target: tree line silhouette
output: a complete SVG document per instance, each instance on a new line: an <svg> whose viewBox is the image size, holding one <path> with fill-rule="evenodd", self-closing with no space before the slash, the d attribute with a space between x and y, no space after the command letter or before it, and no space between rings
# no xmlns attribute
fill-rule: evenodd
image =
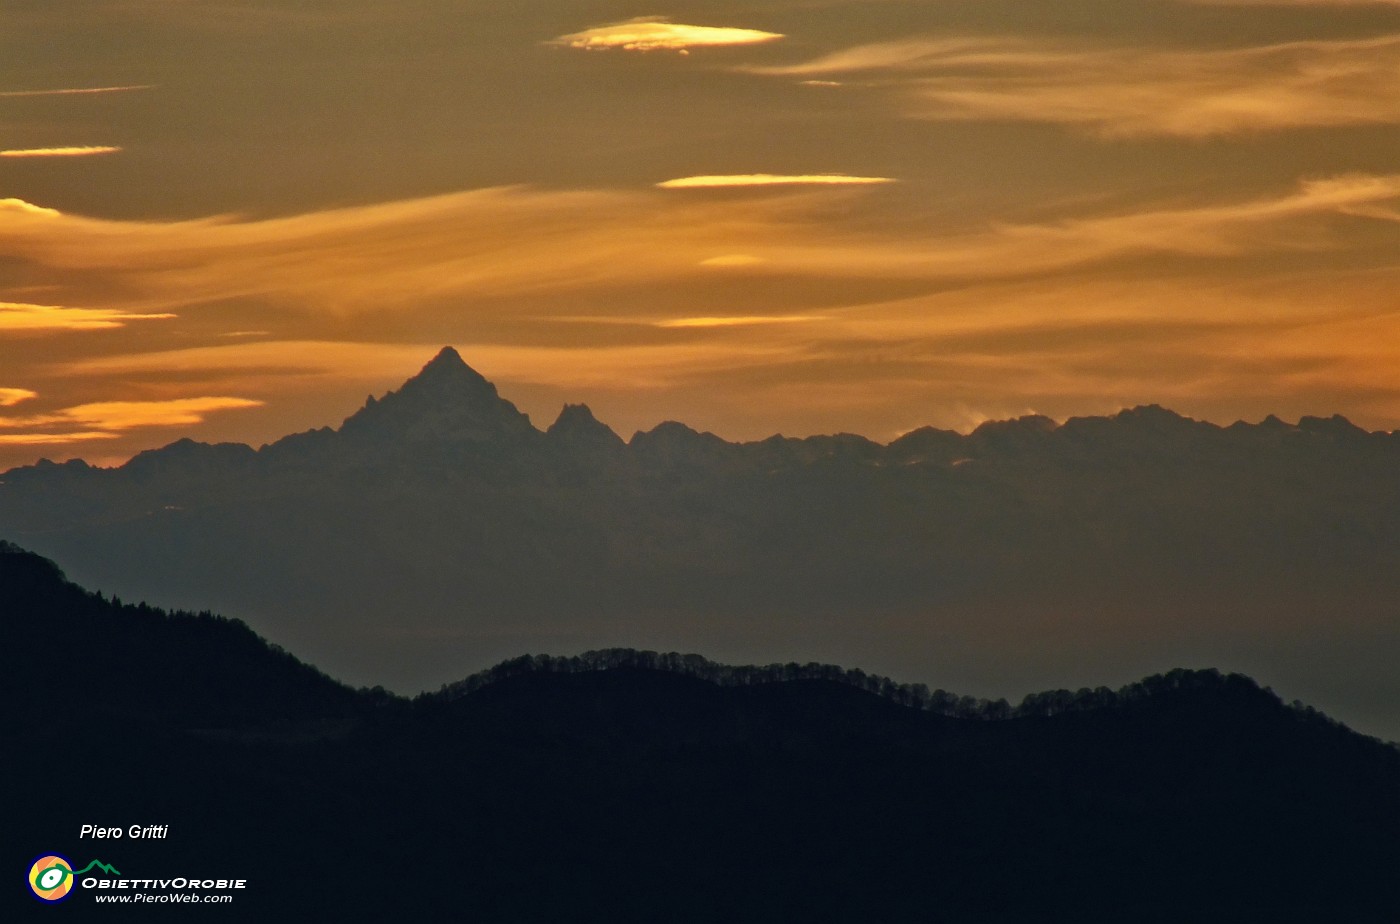
<svg viewBox="0 0 1400 924"><path fill-rule="evenodd" d="M757 665L732 665L715 662L697 654L617 648L592 650L575 656L528 654L509 659L454 683L443 685L440 690L425 697L451 700L460 698L496 683L528 674L569 674L626 668L667 672L703 680L726 688L788 682L824 681L858 689L910 708L952 718L987 721L1054 716L1094 710L1121 708L1164 694L1197 691L1254 694L1282 703L1276 693L1243 674L1222 672L1217 669L1175 669L1114 689L1103 686L1073 690L1061 689L1030 693L1014 706L1005 699L978 698L930 688L924 683L904 683L856 668L816 662ZM1287 706L1303 718L1340 727L1340 723L1296 700Z"/></svg>

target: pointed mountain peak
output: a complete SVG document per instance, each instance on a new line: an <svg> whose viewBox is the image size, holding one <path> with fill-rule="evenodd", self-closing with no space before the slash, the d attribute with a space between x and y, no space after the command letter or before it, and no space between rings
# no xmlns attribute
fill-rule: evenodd
<svg viewBox="0 0 1400 924"><path fill-rule="evenodd" d="M613 449L625 447L625 443L611 428L597 419L586 404L565 404L555 422L545 432L550 439L574 448L592 447Z"/></svg>
<svg viewBox="0 0 1400 924"><path fill-rule="evenodd" d="M464 360L456 349L449 345L444 347L424 366L418 375L452 372L460 373L465 371L476 374Z"/></svg>
<svg viewBox="0 0 1400 924"><path fill-rule="evenodd" d="M612 431L599 421L586 404L565 404L556 420L548 429L547 433L554 433L564 431L591 430L600 427Z"/></svg>
<svg viewBox="0 0 1400 924"><path fill-rule="evenodd" d="M635 433L629 443L632 449L649 458L675 462L707 463L730 457L737 446L710 432L699 432L684 424L674 421L664 421L649 431Z"/></svg>
<svg viewBox="0 0 1400 924"><path fill-rule="evenodd" d="M1358 437L1366 437L1370 435L1367 431L1357 426L1344 416L1338 413L1328 418L1312 416L1305 416L1301 417L1297 426L1301 430L1335 439L1354 439Z"/></svg>
<svg viewBox="0 0 1400 924"><path fill-rule="evenodd" d="M1039 414L1028 414L1016 418L984 421L973 430L971 436L993 437L1037 435L1052 432L1058 428L1056 421L1048 416Z"/></svg>
<svg viewBox="0 0 1400 924"><path fill-rule="evenodd" d="M1136 430L1144 430L1168 432L1183 432L1201 428L1202 424L1194 419L1179 414L1158 404L1147 404L1122 410L1113 418L1118 424L1130 426Z"/></svg>
<svg viewBox="0 0 1400 924"><path fill-rule="evenodd" d="M447 346L401 387L377 400L371 398L361 410L345 421L341 433L416 442L493 442L501 438L526 438L538 435L526 416L510 402L500 397L494 384L468 365L454 348Z"/></svg>
<svg viewBox="0 0 1400 924"><path fill-rule="evenodd" d="M450 345L445 345L424 368L429 368L439 365L468 367L458 351Z"/></svg>
<svg viewBox="0 0 1400 924"><path fill-rule="evenodd" d="M1126 420L1157 421L1178 421L1187 419L1180 415L1158 404L1139 405L1121 410L1116 417Z"/></svg>
<svg viewBox="0 0 1400 924"><path fill-rule="evenodd" d="M460 354L452 346L445 346L413 377L406 382L403 390L426 385L452 387L465 387L487 392L493 397L497 394L495 386L463 360Z"/></svg>

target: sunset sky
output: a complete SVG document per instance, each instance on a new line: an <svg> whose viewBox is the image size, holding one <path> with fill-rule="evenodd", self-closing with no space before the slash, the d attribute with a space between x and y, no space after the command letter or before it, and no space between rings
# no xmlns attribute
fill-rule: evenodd
<svg viewBox="0 0 1400 924"><path fill-rule="evenodd" d="M584 402L624 436L672 418L735 440L850 430L884 441L924 424L965 430L990 417L1103 414L1150 402L1214 422L1341 413L1371 430L1400 428L1400 0L750 0L675 3L431 0L7 0L0 13L0 467L78 456L107 465L182 436L254 443L340 420L451 344L543 428L566 402Z"/></svg>

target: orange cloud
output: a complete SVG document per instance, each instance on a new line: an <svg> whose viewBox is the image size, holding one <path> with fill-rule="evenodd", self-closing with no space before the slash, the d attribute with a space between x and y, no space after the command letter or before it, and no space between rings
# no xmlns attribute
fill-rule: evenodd
<svg viewBox="0 0 1400 924"><path fill-rule="evenodd" d="M8 212L12 214L45 217L55 217L61 214L58 210L35 205L24 200L16 198L5 198L0 200L0 212Z"/></svg>
<svg viewBox="0 0 1400 924"><path fill-rule="evenodd" d="M0 302L0 334L11 332L42 332L108 329L122 327L126 321L135 320L169 319L177 316L170 313L136 313L114 309L94 308L78 308L6 302Z"/></svg>
<svg viewBox="0 0 1400 924"><path fill-rule="evenodd" d="M893 278L993 280L1098 264L1126 257L1148 254L1219 257L1274 251L1325 251L1338 245L1329 223L1356 217L1400 223L1400 176L1354 175L1304 182L1292 193L1231 203L1175 208L1163 208L1038 224L1002 224L983 231L925 238L833 241L830 237L772 242L762 250L765 270Z"/></svg>
<svg viewBox="0 0 1400 924"><path fill-rule="evenodd" d="M425 356L430 356L442 346L436 343L394 344L306 340L271 340L251 342L236 340L218 345L95 357L62 364L57 371L66 378L82 376L126 376L154 372L216 376L223 373L248 374L250 378L274 370L284 375L339 379L347 381L382 378L395 379L423 364Z"/></svg>
<svg viewBox="0 0 1400 924"><path fill-rule="evenodd" d="M878 74L880 86L903 95L911 116L946 120L1023 121L1065 124L1104 136L1169 136L1196 137L1303 127L1400 123L1400 34L1361 39L1304 41L1221 50L1168 50L1123 47L1111 48L1046 39L965 37L915 39L854 47L797 65L747 68L754 73L816 77L858 73Z"/></svg>
<svg viewBox="0 0 1400 924"><path fill-rule="evenodd" d="M883 184L895 182L892 178L855 176L840 174L784 175L764 174L741 174L737 175L701 175L668 180L655 184L660 189L788 185L864 185Z"/></svg>
<svg viewBox="0 0 1400 924"><path fill-rule="evenodd" d="M115 146L70 146L61 147L0 150L0 157L13 158L81 157L103 155L119 152L123 149Z"/></svg>
<svg viewBox="0 0 1400 924"><path fill-rule="evenodd" d="M169 316L167 309L218 300L256 297L303 312L311 308L343 315L418 308L447 298L480 304L486 299L560 297L623 286L670 286L720 266L745 266L747 273L832 278L939 281L1015 277L1149 254L1217 257L1255 253L1333 249L1347 221L1369 234L1400 221L1400 175L1355 175L1305 182L1292 191L1250 200L1072 218L1037 224L1003 224L962 232L908 236L847 232L824 216L825 190L758 199L676 197L664 193L542 192L516 188L493 189L257 221L226 218L164 223L107 221L67 215L43 216L0 210L0 254L59 284L76 277L118 306L96 309L5 304L0 327L53 329L113 326L127 320Z"/></svg>
<svg viewBox="0 0 1400 924"><path fill-rule="evenodd" d="M655 326L663 328L703 328L745 326L786 323L800 323L820 320L820 317L801 315L781 315L779 316L708 316L665 319L654 322Z"/></svg>
<svg viewBox="0 0 1400 924"><path fill-rule="evenodd" d="M670 50L684 52L690 48L756 44L777 41L785 36L781 34L741 28L697 26L670 22L664 18L642 17L622 22L593 28L559 37L548 43L586 50L615 50L637 51Z"/></svg>
<svg viewBox="0 0 1400 924"><path fill-rule="evenodd" d="M26 400L30 400L38 396L36 392L27 389L11 388L0 388L0 407L6 407L13 406Z"/></svg>
<svg viewBox="0 0 1400 924"><path fill-rule="evenodd" d="M118 434L110 432L92 431L77 431L79 432L31 433L12 434L8 433L0 433L0 445L23 446L61 445L70 443L112 439L117 438Z"/></svg>
<svg viewBox="0 0 1400 924"><path fill-rule="evenodd" d="M263 401L232 397L199 397L153 401L113 401L89 403L67 408L51 414L22 417L0 417L0 429L31 429L59 426L68 427L76 426L103 433L148 427L187 426L202 423L208 414L216 411L263 406ZM55 434L38 432L23 435L40 441Z"/></svg>
<svg viewBox="0 0 1400 924"><path fill-rule="evenodd" d="M174 222L128 222L0 209L0 256L33 266L41 281L83 279L85 288L65 295L72 300L121 300L125 310L157 311L207 301L254 297L345 314L415 306L446 297L491 297L579 290L625 282L660 281L695 272L700 261L735 250L735 244L787 236L781 227L807 207L801 195L762 204L678 199L659 192L560 192L499 188L252 221L226 217Z"/></svg>
<svg viewBox="0 0 1400 924"><path fill-rule="evenodd" d="M724 254L700 260L699 265L706 267L724 268L747 267L760 265L765 262L762 258L749 254Z"/></svg>
<svg viewBox="0 0 1400 924"><path fill-rule="evenodd" d="M222 410L243 409L263 406L263 401L234 397L199 397L154 401L113 401L84 404L63 410L57 417L63 421L69 421L102 430L123 430L142 427L186 426L201 423L209 413Z"/></svg>

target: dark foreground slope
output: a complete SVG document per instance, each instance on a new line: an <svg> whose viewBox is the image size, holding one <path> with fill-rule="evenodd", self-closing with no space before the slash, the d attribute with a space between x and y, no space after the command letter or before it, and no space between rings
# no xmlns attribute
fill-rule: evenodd
<svg viewBox="0 0 1400 924"><path fill-rule="evenodd" d="M413 702L339 686L227 620L163 614L102 600L72 587L45 561L7 547L0 552L5 694L6 867L20 872L40 852L111 863L127 877L226 876L250 880L231 906L145 909L139 917L219 914L229 920L685 921L689 920L1052 921L1395 921L1400 913L1400 753L1278 699L1246 678L1180 670L1115 693L1043 694L1016 708L957 699L826 667L724 668L696 658L613 651L572 659L519 659L475 680ZM82 889L60 908L41 907L15 874L3 918L123 917ZM169 824L167 839L94 841L77 837L82 825Z"/></svg>

